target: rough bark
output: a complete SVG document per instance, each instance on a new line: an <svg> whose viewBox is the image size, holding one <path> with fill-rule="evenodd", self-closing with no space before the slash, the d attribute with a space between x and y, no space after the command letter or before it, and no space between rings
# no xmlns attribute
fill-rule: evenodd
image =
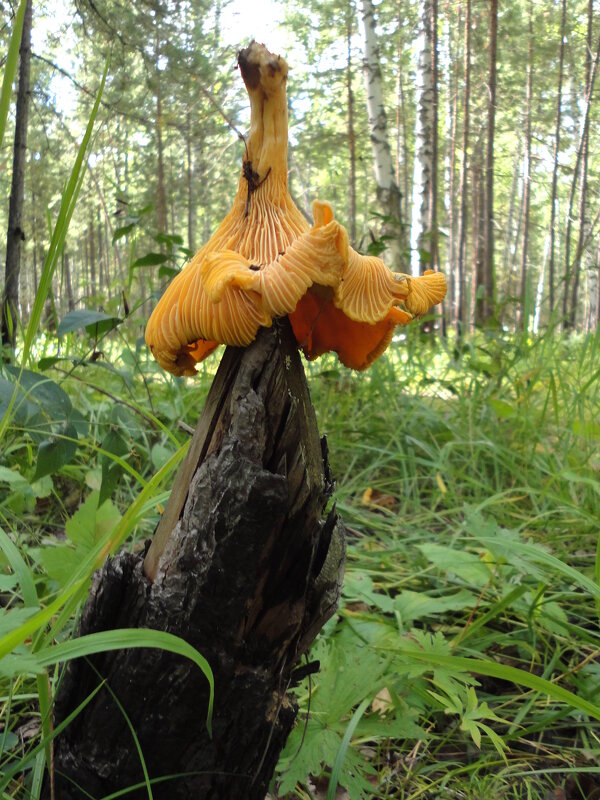
<svg viewBox="0 0 600 800"><path fill-rule="evenodd" d="M434 87L432 58L433 4L432 0L420 0L418 16L419 20L419 30L417 42L415 141L415 152L413 176L411 227L410 243L411 251L411 273L417 277L423 270L425 262L429 265L430 243L428 226L430 217L431 186L433 167L434 107Z"/></svg>
<svg viewBox="0 0 600 800"><path fill-rule="evenodd" d="M486 228L485 207L485 184L483 164L483 130L481 129L474 142L471 170L472 202L473 271L471 306L471 313L474 324L480 326L483 322L483 301L485 289Z"/></svg>
<svg viewBox="0 0 600 800"><path fill-rule="evenodd" d="M525 129L525 148L523 164L523 220L521 252L519 325L523 330L527 330L528 322L527 316L529 307L528 298L528 277L527 273L528 261L531 182L532 115L533 60L533 9L532 0L529 2L529 21L528 56L525 100L526 106Z"/></svg>
<svg viewBox="0 0 600 800"><path fill-rule="evenodd" d="M404 10L402 0L398 0L398 67L397 90L396 123L397 130L396 137L396 179L398 187L402 187L401 194L401 218L406 220L408 211L407 206L409 191L409 161L406 104L403 71L403 55L405 51L403 31Z"/></svg>
<svg viewBox="0 0 600 800"><path fill-rule="evenodd" d="M393 163L388 137L388 128L383 96L383 85L375 24L375 14L372 0L362 0L362 16L365 44L364 70L367 96L367 107L377 193L377 197L388 220L384 228L384 234L389 237L389 249L392 261L397 269L403 264L404 238L403 224L401 212L401 194L395 178Z"/></svg>
<svg viewBox="0 0 600 800"><path fill-rule="evenodd" d="M429 206L428 228L430 239L430 259L428 267L434 269L438 269L438 223L437 214L438 192L438 122L439 115L438 111L439 93L438 79L439 75L438 34L438 0L432 0L432 12L430 22L431 29L430 44L430 56L432 76L432 115L431 172Z"/></svg>
<svg viewBox="0 0 600 800"><path fill-rule="evenodd" d="M66 291L68 312L74 310L75 306L73 291L69 256L68 252L63 251L62 257L63 277L63 281Z"/></svg>
<svg viewBox="0 0 600 800"><path fill-rule="evenodd" d="M555 228L558 182L558 165L559 161L562 105L562 89L564 69L566 13L567 0L562 0L560 32L559 67L555 124L555 141L554 145L551 202L550 234L548 287L549 291L549 314L552 319L555 307Z"/></svg>
<svg viewBox="0 0 600 800"><path fill-rule="evenodd" d="M450 324L456 324L457 304L456 255L456 228L455 224L456 192L456 165L459 69L459 61L457 52L453 49L451 27L449 20L450 9L447 3L446 8L446 20L444 24L444 40L445 44L442 50L442 59L445 66L445 79L449 88L446 111L447 118L450 122L450 136L447 142L446 171L446 181L447 191L445 195L445 206L448 234L448 241L446 251L446 272L449 283L448 295L444 302L444 319ZM457 30L461 25L461 16L462 10L459 6L457 14Z"/></svg>
<svg viewBox="0 0 600 800"><path fill-rule="evenodd" d="M498 0L490 0L489 68L488 83L488 108L485 177L484 214L484 247L483 292L478 315L481 323L485 325L491 320L495 312L495 281L494 258L494 146L495 124L496 90L497 32Z"/></svg>
<svg viewBox="0 0 600 800"><path fill-rule="evenodd" d="M462 334L467 321L466 286L465 273L466 247L467 209L468 204L467 189L467 175L470 117L470 102L471 56L470 52L471 40L471 0L465 0L464 61L464 90L463 115L462 160L460 178L460 206L458 226L458 243L456 287L457 291L457 334Z"/></svg>
<svg viewBox="0 0 600 800"><path fill-rule="evenodd" d="M568 328L575 328L580 276L582 267L581 263L585 246L585 242L587 223L587 186L589 139L589 123L585 128L582 145L579 204L578 213L578 235L576 251L572 270L573 274L573 286L568 319ZM586 84L589 88L588 106L591 102L592 96L591 74L592 64L592 35L594 10L593 5L593 0L588 0L588 20L586 44Z"/></svg>
<svg viewBox="0 0 600 800"><path fill-rule="evenodd" d="M14 349L18 324L18 298L21 246L25 238L22 219L23 213L28 118L30 98L30 72L31 50L32 1L28 0L25 11L21 38L19 72L12 173L7 236L4 289L0 311L0 331L2 344Z"/></svg>
<svg viewBox="0 0 600 800"><path fill-rule="evenodd" d="M167 233L167 219L165 186L164 169L164 151L163 132L164 122L162 106L162 95L160 63L160 45L157 33L155 47L155 63L154 88L156 107L156 122L155 126L157 154L157 185L156 208L156 220L159 233Z"/></svg>
<svg viewBox="0 0 600 800"><path fill-rule="evenodd" d="M188 240L187 244L188 248L191 252L195 252L194 210L195 211L193 187L194 171L192 157L192 137L191 114L188 108L186 115L186 179L187 201L187 218Z"/></svg>
<svg viewBox="0 0 600 800"><path fill-rule="evenodd" d="M120 700L138 737L150 778L173 776L152 786L155 799L263 800L279 754L294 723L297 708L286 692L295 683L297 662L337 606L344 561L344 530L335 509L325 510L331 491L325 444L320 439L296 345L287 321L262 332L246 350L227 348L186 457L147 556L123 553L108 561L94 579L91 594L82 617L80 634L116 627L151 627L183 636L209 660L216 681L212 740L206 732L207 680L195 666L159 651L122 651L71 664L57 700L56 724L66 717L103 679L106 685L56 741L55 761L60 800L82 797L75 783L97 798L144 781L139 758L129 728L107 688ZM147 797L146 788L129 793L128 797Z"/></svg>
<svg viewBox="0 0 600 800"><path fill-rule="evenodd" d="M563 326L566 331L572 326L571 311L569 307L570 285L573 266L570 261L571 249L571 237L573 217L573 208L577 184L581 171L583 155L587 152L587 141L589 126L590 110L597 65L600 55L600 37L599 37L594 57L590 64L589 77L586 88L584 105L582 113L581 128L567 211L567 218L565 238L565 271L563 301Z"/></svg>

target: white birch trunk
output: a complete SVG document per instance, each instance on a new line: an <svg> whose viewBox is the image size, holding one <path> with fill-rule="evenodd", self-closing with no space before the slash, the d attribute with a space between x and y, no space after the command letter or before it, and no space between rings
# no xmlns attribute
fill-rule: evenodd
<svg viewBox="0 0 600 800"><path fill-rule="evenodd" d="M419 20L419 31L416 52L416 101L415 146L410 243L411 253L411 273L416 276L420 274L422 261L420 252L427 253L431 251L431 242L426 236L430 217L431 183L433 168L433 156L432 141L434 118L434 94L432 60L432 17L433 11L432 0L419 0L418 16Z"/></svg>
<svg viewBox="0 0 600 800"><path fill-rule="evenodd" d="M396 180L393 161L388 136L388 128L383 96L383 85L375 24L374 8L371 0L362 0L362 17L365 46L364 71L366 86L368 116L378 200L390 222L384 226L384 234L390 237L389 250L393 263L397 268L401 267L403 246L402 241L401 196Z"/></svg>

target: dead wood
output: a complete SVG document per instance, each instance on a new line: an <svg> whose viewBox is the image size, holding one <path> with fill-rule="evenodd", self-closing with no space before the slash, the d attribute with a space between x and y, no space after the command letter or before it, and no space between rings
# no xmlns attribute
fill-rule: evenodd
<svg viewBox="0 0 600 800"><path fill-rule="evenodd" d="M58 738L54 747L58 798L100 797L137 785L126 797L147 797L142 767L131 730L115 699L125 711L138 738L156 799L262 800L298 710L288 694L300 658L337 606L344 563L344 528L334 509L325 510L332 488L324 439L320 441L304 373L287 319L266 330L246 349L227 348L145 564L142 556L124 552L109 560L95 577L80 623L80 634L122 627L148 627L180 635L207 657L215 676L215 704L212 740L204 727L209 692L205 677L193 663L157 650L121 651L71 663L66 670L56 704L55 725L65 718L104 680L105 686Z"/></svg>

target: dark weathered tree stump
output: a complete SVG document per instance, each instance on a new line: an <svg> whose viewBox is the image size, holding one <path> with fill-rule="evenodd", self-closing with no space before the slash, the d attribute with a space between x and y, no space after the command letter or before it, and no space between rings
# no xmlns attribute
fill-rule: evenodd
<svg viewBox="0 0 600 800"><path fill-rule="evenodd" d="M294 723L297 709L286 692L293 683L298 661L337 606L344 563L344 528L334 510L324 513L331 487L324 442L320 440L301 362L287 320L261 332L251 347L226 351L147 559L124 552L109 560L95 577L80 625L80 634L121 627L149 627L181 635L208 659L215 676L215 703L212 740L205 727L208 696L207 680L193 663L158 650L133 650L110 653L69 664L56 704L56 724L66 717L103 679L107 683L55 743L57 798L101 797L145 781L131 731L113 696L119 699L136 732L153 786L154 798L213 798L217 800L263 800L281 750ZM145 788L137 788L127 797L148 797Z"/></svg>

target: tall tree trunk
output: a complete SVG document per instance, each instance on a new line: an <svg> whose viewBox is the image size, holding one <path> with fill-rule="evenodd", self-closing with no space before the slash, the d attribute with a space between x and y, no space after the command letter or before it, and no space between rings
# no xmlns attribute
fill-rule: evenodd
<svg viewBox="0 0 600 800"><path fill-rule="evenodd" d="M525 99L526 108L525 131L525 151L523 165L523 222L521 252L519 325L523 330L527 329L528 322L526 318L528 311L528 278L527 274L529 234L531 179L532 114L533 61L533 7L532 0L529 0L528 49L528 56Z"/></svg>
<svg viewBox="0 0 600 800"><path fill-rule="evenodd" d="M348 3L346 12L347 56L347 69L346 73L347 81L348 113L348 138L349 160L349 231L351 244L356 245L356 142L354 122L354 103L352 57L352 41L354 10L352 3Z"/></svg>
<svg viewBox="0 0 600 800"><path fill-rule="evenodd" d="M97 246L98 258L97 262L98 266L98 292L101 296L103 294L105 273L104 266L104 242L103 229L100 214L100 210L98 207L97 212Z"/></svg>
<svg viewBox="0 0 600 800"><path fill-rule="evenodd" d="M450 121L450 137L447 143L446 176L447 193L445 197L445 205L448 233L446 268L449 285L447 298L444 302L444 319L448 319L448 323L456 325L457 303L456 258L456 150L458 107L458 88L460 64L458 54L454 55L452 47L452 27L449 20L450 6L447 1L446 6L446 21L444 27L444 35L447 42L447 55L446 82L449 87L449 91L447 95L447 117ZM457 16L457 28L460 29L462 10L459 6Z"/></svg>
<svg viewBox="0 0 600 800"><path fill-rule="evenodd" d="M162 131L164 122L162 110L162 98L161 75L159 66L160 56L160 45L157 33L156 38L155 65L155 73L154 77L155 83L156 117L155 127L157 152L157 186L156 209L156 217L158 233L167 233L167 216L164 174L164 152L163 135Z"/></svg>
<svg viewBox="0 0 600 800"><path fill-rule="evenodd" d="M591 101L598 60L600 56L600 39L599 37L595 55L590 65L589 76L586 88L584 106L582 115L580 136L568 205L565 241L565 272L563 302L563 326L566 331L571 327L571 310L569 306L569 297L572 266L570 262L571 236L573 217L573 207L578 179L581 173L583 155L587 153L587 142Z"/></svg>
<svg viewBox="0 0 600 800"><path fill-rule="evenodd" d="M458 229L457 279L456 280L458 300L457 305L457 332L459 336L463 333L467 318L465 267L466 249L467 208L468 204L467 187L467 171L470 117L470 96L471 62L470 54L471 38L471 0L465 1L464 57L464 88L463 121L462 158L460 181L460 207Z"/></svg>
<svg viewBox="0 0 600 800"><path fill-rule="evenodd" d="M26 238L22 227L27 138L28 116L30 97L30 74L32 11L32 0L28 0L25 8L20 49L20 59L13 156L11 191L9 206L5 270L5 280L0 317L1 343L14 349L16 343L19 277L20 269L21 244Z"/></svg>
<svg viewBox="0 0 600 800"><path fill-rule="evenodd" d="M434 26L434 0L419 0L418 14L419 24L419 32L417 42L416 97L415 138L415 155L413 169L412 204L410 241L411 253L411 273L416 276L429 267L431 256L430 222L431 214L432 184L434 156L433 144L435 137L434 111L435 99L432 52L433 48L432 37Z"/></svg>
<svg viewBox="0 0 600 800"><path fill-rule="evenodd" d="M93 297L96 293L96 277L95 260L96 256L95 251L94 228L94 221L93 212L91 213L89 224L89 254L90 276L90 295Z"/></svg>
<svg viewBox="0 0 600 800"><path fill-rule="evenodd" d="M33 246L33 270L34 292L34 298L37 294L38 286L38 279L37 260L38 252L37 229L37 223L36 208L37 208L34 184L33 179L31 182L31 197L33 216L32 234Z"/></svg>
<svg viewBox="0 0 600 800"><path fill-rule="evenodd" d="M404 235L401 212L401 194L395 179L391 149L389 143L387 121L383 97L383 84L381 72L377 38L375 30L375 18L372 0L362 0L362 17L365 41L365 52L364 69L366 85L368 115L378 199L389 221L384 227L384 233L390 237L389 246L391 259L396 267L400 267L403 261Z"/></svg>
<svg viewBox="0 0 600 800"><path fill-rule="evenodd" d="M497 32L498 0L490 0L489 66L488 89L488 109L485 178L484 211L484 260L482 280L483 294L480 310L480 322L485 325L494 316L495 308L494 232L494 146L495 124L496 90Z"/></svg>
<svg viewBox="0 0 600 800"><path fill-rule="evenodd" d="M471 171L472 179L473 213L473 224L472 228L474 256L473 275L473 294L471 301L473 319L474 325L481 325L485 321L484 314L485 280L486 240L485 190L486 180L484 180L483 159L483 129L481 129L474 145Z"/></svg>
<svg viewBox="0 0 600 800"><path fill-rule="evenodd" d="M570 329L575 328L579 283L586 231L587 182L589 139L589 124L584 129L580 170L580 189L578 215L578 240L572 270L574 280L568 318L568 325ZM586 44L586 87L589 86L589 94L588 105L592 103L592 87L590 83L592 63L593 0L588 0L588 18Z"/></svg>
<svg viewBox="0 0 600 800"><path fill-rule="evenodd" d="M593 299L591 315L591 329L596 332L600 321L600 235L599 235L596 249L595 260L596 260L594 274L595 272L595 290L593 295Z"/></svg>
<svg viewBox="0 0 600 800"><path fill-rule="evenodd" d="M75 306L72 283L69 254L63 249L62 258L63 278L64 284L66 288L68 311L74 310Z"/></svg>
<svg viewBox="0 0 600 800"><path fill-rule="evenodd" d="M402 186L401 211L401 218L406 219L408 215L407 203L409 194L409 163L408 140L406 117L406 104L404 86L402 61L404 50L402 27L404 17L402 4L402 0L398 0L398 65L396 121L397 125L397 151L396 155L397 167L396 174L397 187Z"/></svg>
<svg viewBox="0 0 600 800"><path fill-rule="evenodd" d="M431 169L428 228L430 238L430 257L429 267L436 270L439 266L438 259L438 224L437 213L438 191L438 151L439 147L438 128L438 121L439 117L438 108L439 95L438 86L439 69L438 46L438 0L431 0L432 6L431 22L430 53L432 77L432 104L433 112L432 116Z"/></svg>
<svg viewBox="0 0 600 800"><path fill-rule="evenodd" d="M505 228L503 262L503 274L508 277L514 262L513 251L513 228L516 200L518 193L521 159L520 146L520 142L514 158L509 203Z"/></svg>
<svg viewBox="0 0 600 800"><path fill-rule="evenodd" d="M554 146L551 203L550 233L548 277L549 307L549 314L551 320L555 307L555 231L557 196L558 180L558 170L560 147L561 119L562 109L562 90L564 67L566 20L566 14L567 0L562 0L560 31L559 68L555 125L555 142Z"/></svg>
<svg viewBox="0 0 600 800"><path fill-rule="evenodd" d="M195 215L193 189L193 167L191 117L189 108L186 115L186 141L187 163L186 177L187 181L187 200L188 222L188 249L194 253L195 249L194 213Z"/></svg>

